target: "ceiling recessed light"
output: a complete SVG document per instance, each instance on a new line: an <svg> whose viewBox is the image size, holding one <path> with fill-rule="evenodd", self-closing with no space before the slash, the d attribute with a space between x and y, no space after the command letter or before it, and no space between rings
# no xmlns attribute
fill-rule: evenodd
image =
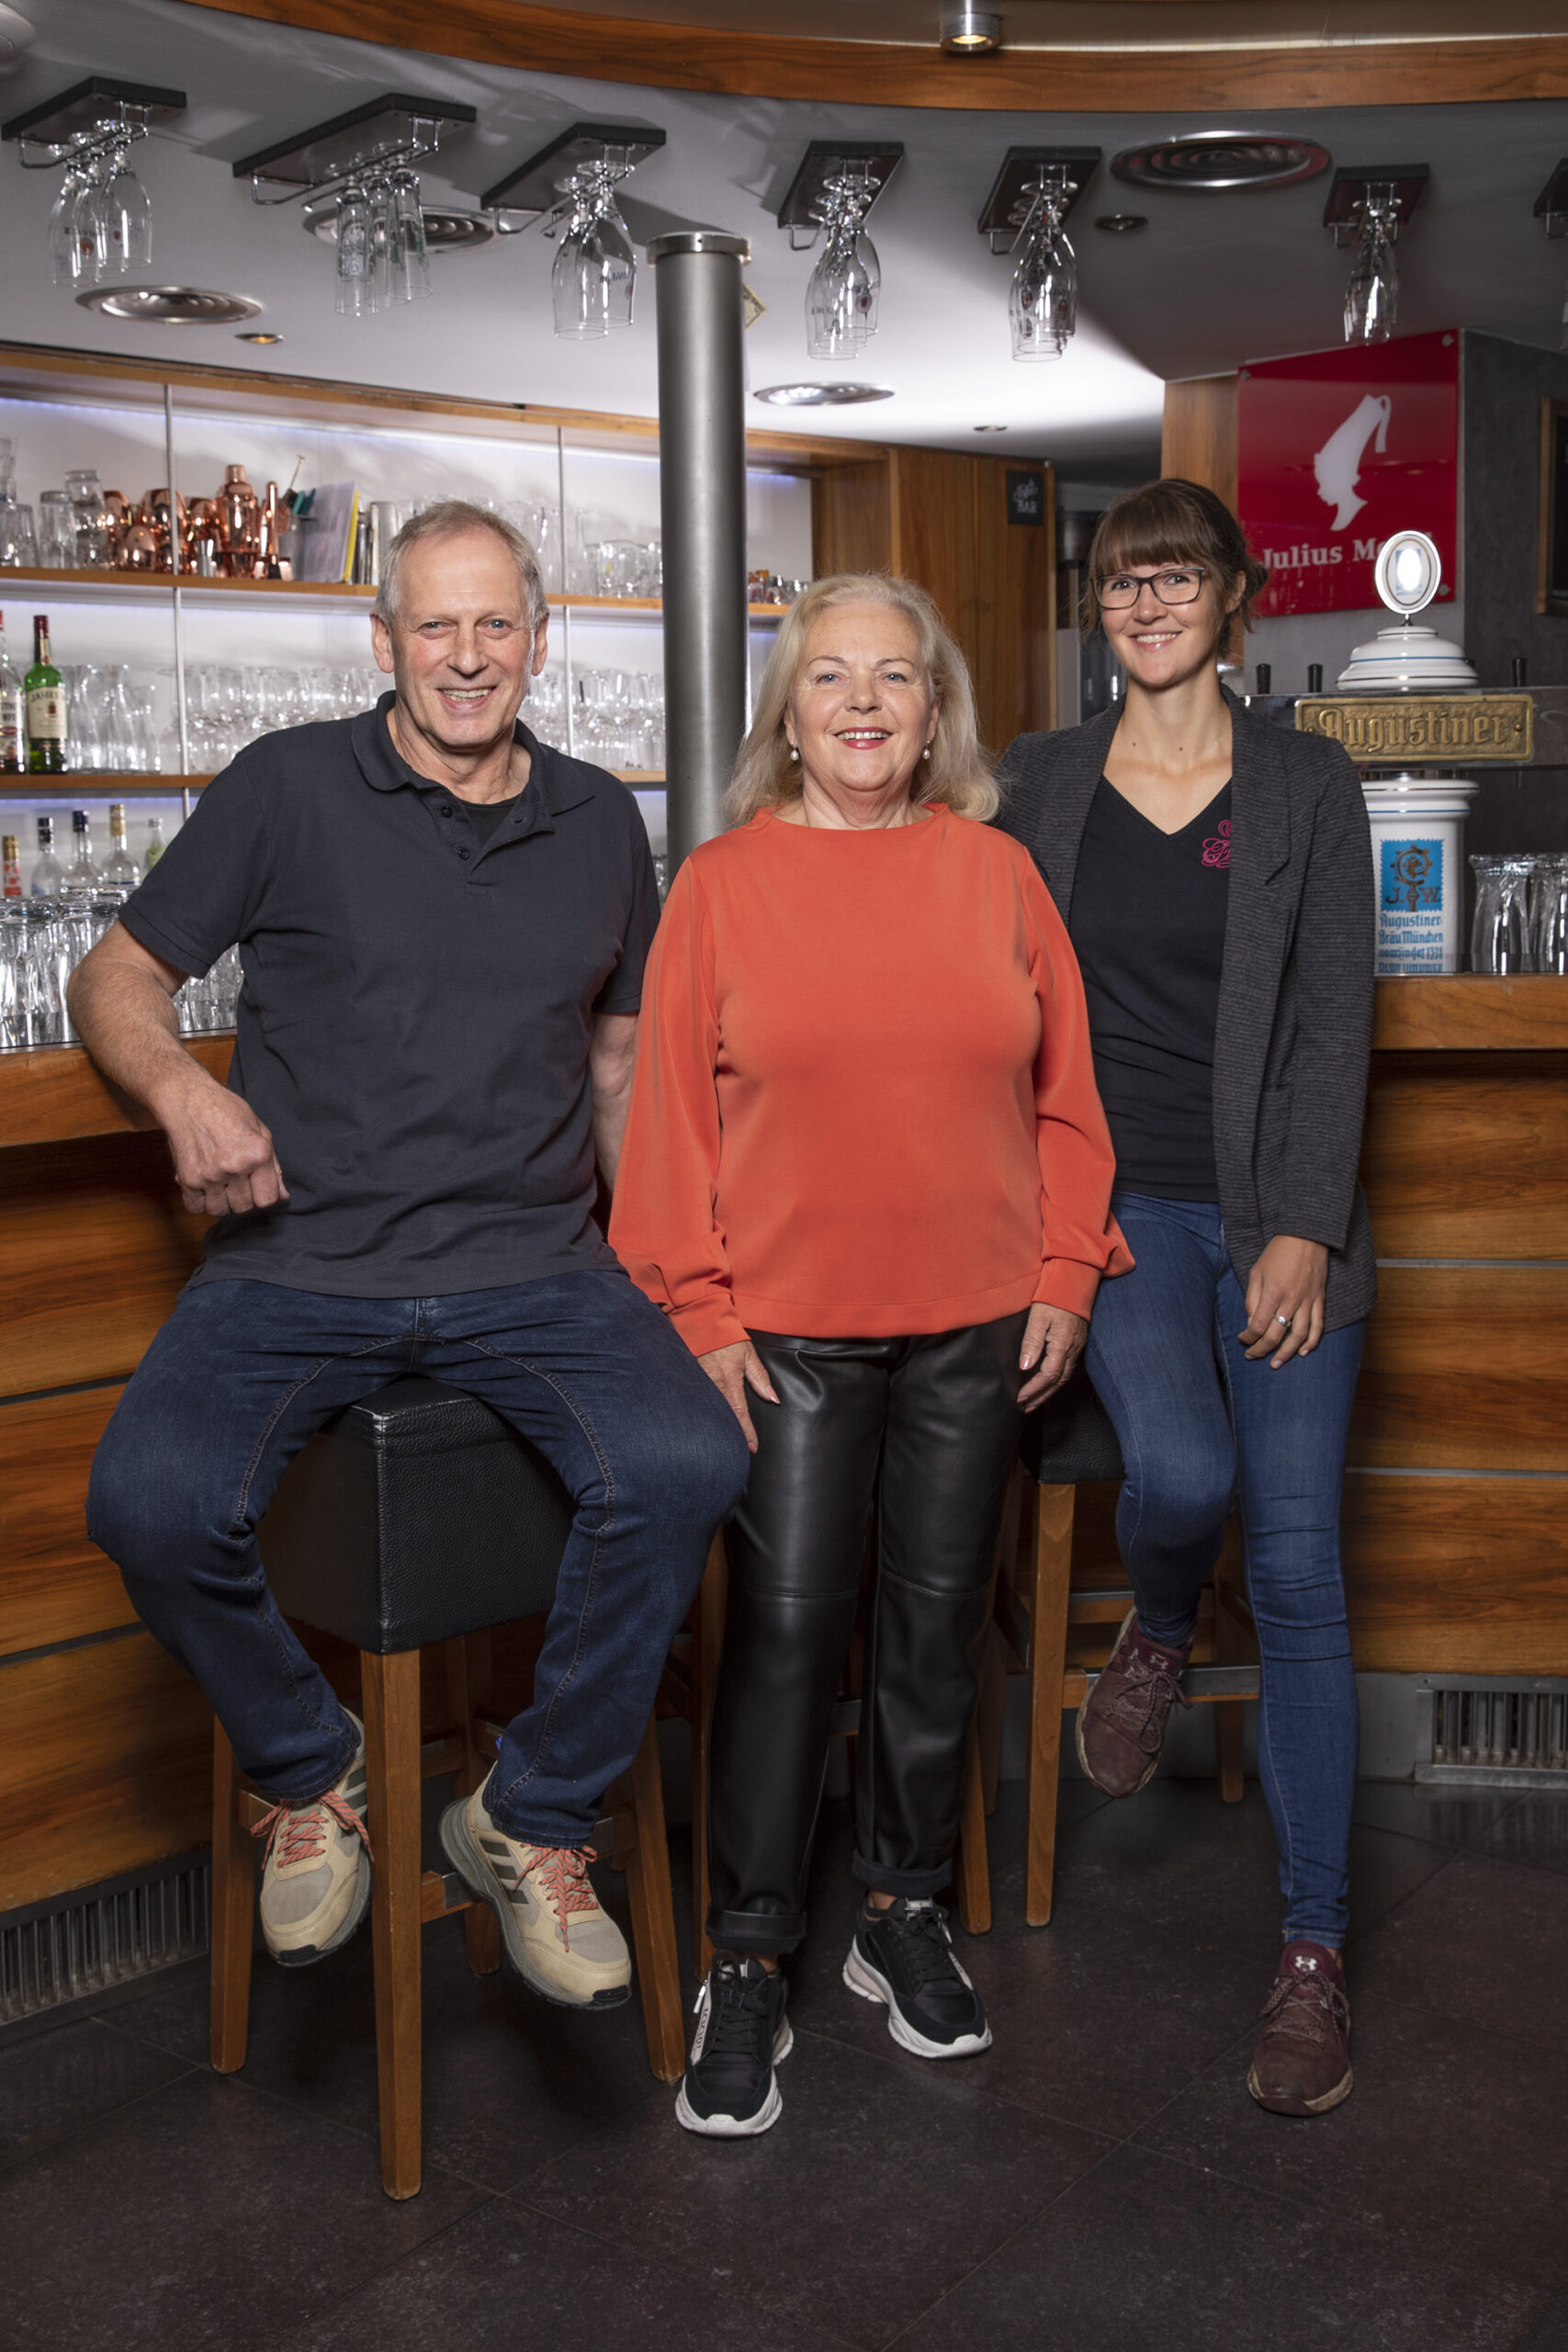
<svg viewBox="0 0 1568 2352"><path fill-rule="evenodd" d="M1004 424L982 424L973 426L972 430L976 433L983 434L998 434L1004 432L1008 429Z"/></svg>
<svg viewBox="0 0 1568 2352"><path fill-rule="evenodd" d="M229 324L258 315L264 306L256 300L225 292L178 286L136 287L99 288L75 297L78 305L118 320L165 324L195 323Z"/></svg>
<svg viewBox="0 0 1568 2352"><path fill-rule="evenodd" d="M1097 218L1094 224L1098 230L1113 234L1123 234L1136 232L1147 227L1147 217L1130 213L1115 213Z"/></svg>
<svg viewBox="0 0 1568 2352"><path fill-rule="evenodd" d="M944 12L941 21L941 46L948 53L969 57L994 51L1001 47L1002 21L999 14L964 6Z"/></svg>
<svg viewBox="0 0 1568 2352"><path fill-rule="evenodd" d="M753 394L753 398L767 404L803 408L855 404L884 400L894 396L891 389L865 383L845 382L808 382L783 383L760 390Z"/></svg>
<svg viewBox="0 0 1568 2352"><path fill-rule="evenodd" d="M1327 168L1332 158L1318 142L1303 137L1213 130L1128 149L1113 156L1110 169L1121 180L1143 187L1219 191L1282 186L1316 176Z"/></svg>
<svg viewBox="0 0 1568 2352"><path fill-rule="evenodd" d="M236 339L256 345L266 346L279 344L285 339L281 334L273 331L250 331L239 333Z"/></svg>

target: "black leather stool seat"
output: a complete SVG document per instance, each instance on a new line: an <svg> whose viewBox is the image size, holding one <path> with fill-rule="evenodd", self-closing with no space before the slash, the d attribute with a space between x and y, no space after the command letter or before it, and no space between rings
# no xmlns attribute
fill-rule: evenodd
<svg viewBox="0 0 1568 2352"><path fill-rule="evenodd" d="M312 1437L286 1473L259 1532L262 1558L280 1610L360 1649L387 1657L550 1610L573 1511L572 1501L552 1467L502 1417L474 1396L430 1378L412 1376L395 1381L338 1416Z"/></svg>
<svg viewBox="0 0 1568 2352"><path fill-rule="evenodd" d="M1065 1486L1123 1479L1124 1468L1115 1430L1081 1364L1063 1389L1025 1419L1018 1454L1028 1475L1040 1486Z"/></svg>

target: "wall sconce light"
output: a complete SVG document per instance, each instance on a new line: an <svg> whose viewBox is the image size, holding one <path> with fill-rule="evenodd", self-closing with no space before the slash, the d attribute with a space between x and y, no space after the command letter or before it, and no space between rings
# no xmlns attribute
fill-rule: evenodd
<svg viewBox="0 0 1568 2352"><path fill-rule="evenodd" d="M1336 171L1323 218L1340 248L1354 243L1355 253L1344 304L1344 340L1348 345L1389 340L1397 320L1398 276L1395 251L1399 229L1409 221L1429 175L1427 164L1340 168Z"/></svg>
<svg viewBox="0 0 1568 2352"><path fill-rule="evenodd" d="M987 235L993 253L1008 252L1016 258L1009 302L1013 357L1020 361L1060 358L1076 328L1077 262L1064 222L1100 162L1100 149L1010 148L976 224L980 233Z"/></svg>

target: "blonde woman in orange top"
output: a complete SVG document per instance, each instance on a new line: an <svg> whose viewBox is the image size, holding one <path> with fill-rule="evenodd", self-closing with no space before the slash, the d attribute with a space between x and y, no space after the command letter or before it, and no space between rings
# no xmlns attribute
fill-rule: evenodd
<svg viewBox="0 0 1568 2352"><path fill-rule="evenodd" d="M930 599L911 583L872 574L817 582L781 627L730 792L731 831L698 848L676 876L648 971L638 1060L611 1225L615 1249L732 1405L754 1456L747 1495L728 1532L728 1621L713 1722L709 1931L716 1947L676 2113L686 2129L722 2138L768 2130L782 2108L774 2069L792 2041L780 1959L804 1938L806 1880L839 1678L851 1637L874 1511L876 1575L858 1745L854 1875L864 1893L843 1975L850 1989L886 2005L894 2040L932 2060L977 2054L991 2042L982 2001L953 1952L939 1895L949 1879L1005 1491L1024 1412L1062 1384L1080 1353L1098 1282L1131 1264L1109 1212L1114 1162L1093 1075L1082 985L1065 930L1028 854L988 823L999 796L978 747L968 673Z"/></svg>

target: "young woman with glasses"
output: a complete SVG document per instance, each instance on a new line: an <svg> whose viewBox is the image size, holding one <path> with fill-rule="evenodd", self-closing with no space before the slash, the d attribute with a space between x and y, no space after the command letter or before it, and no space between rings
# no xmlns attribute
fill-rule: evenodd
<svg viewBox="0 0 1568 2352"><path fill-rule="evenodd" d="M1248 1586L1262 1661L1258 1761L1281 1856L1284 1945L1247 2078L1255 2100L1291 2116L1326 2112L1352 2086L1342 1947L1359 1716L1337 1548L1340 1487L1364 1323L1374 1298L1373 1246L1357 1178L1371 1022L1375 910L1369 824L1355 769L1340 746L1252 717L1221 684L1216 665L1267 578L1230 510L1206 487L1168 478L1119 499L1103 516L1089 549L1082 628L1105 632L1127 681L1120 706L1073 730L1018 738L1002 764L1011 788L999 822L1031 850L1066 923L1085 981L1097 1078L1118 1160L1112 1207L1135 1261L1134 1272L1100 1290L1087 1346L1087 1371L1116 1429L1126 1467L1116 1534L1136 1603L1077 1719L1077 1747L1087 1776L1111 1796L1132 1796L1154 1775L1231 1506L1239 1504Z"/></svg>

